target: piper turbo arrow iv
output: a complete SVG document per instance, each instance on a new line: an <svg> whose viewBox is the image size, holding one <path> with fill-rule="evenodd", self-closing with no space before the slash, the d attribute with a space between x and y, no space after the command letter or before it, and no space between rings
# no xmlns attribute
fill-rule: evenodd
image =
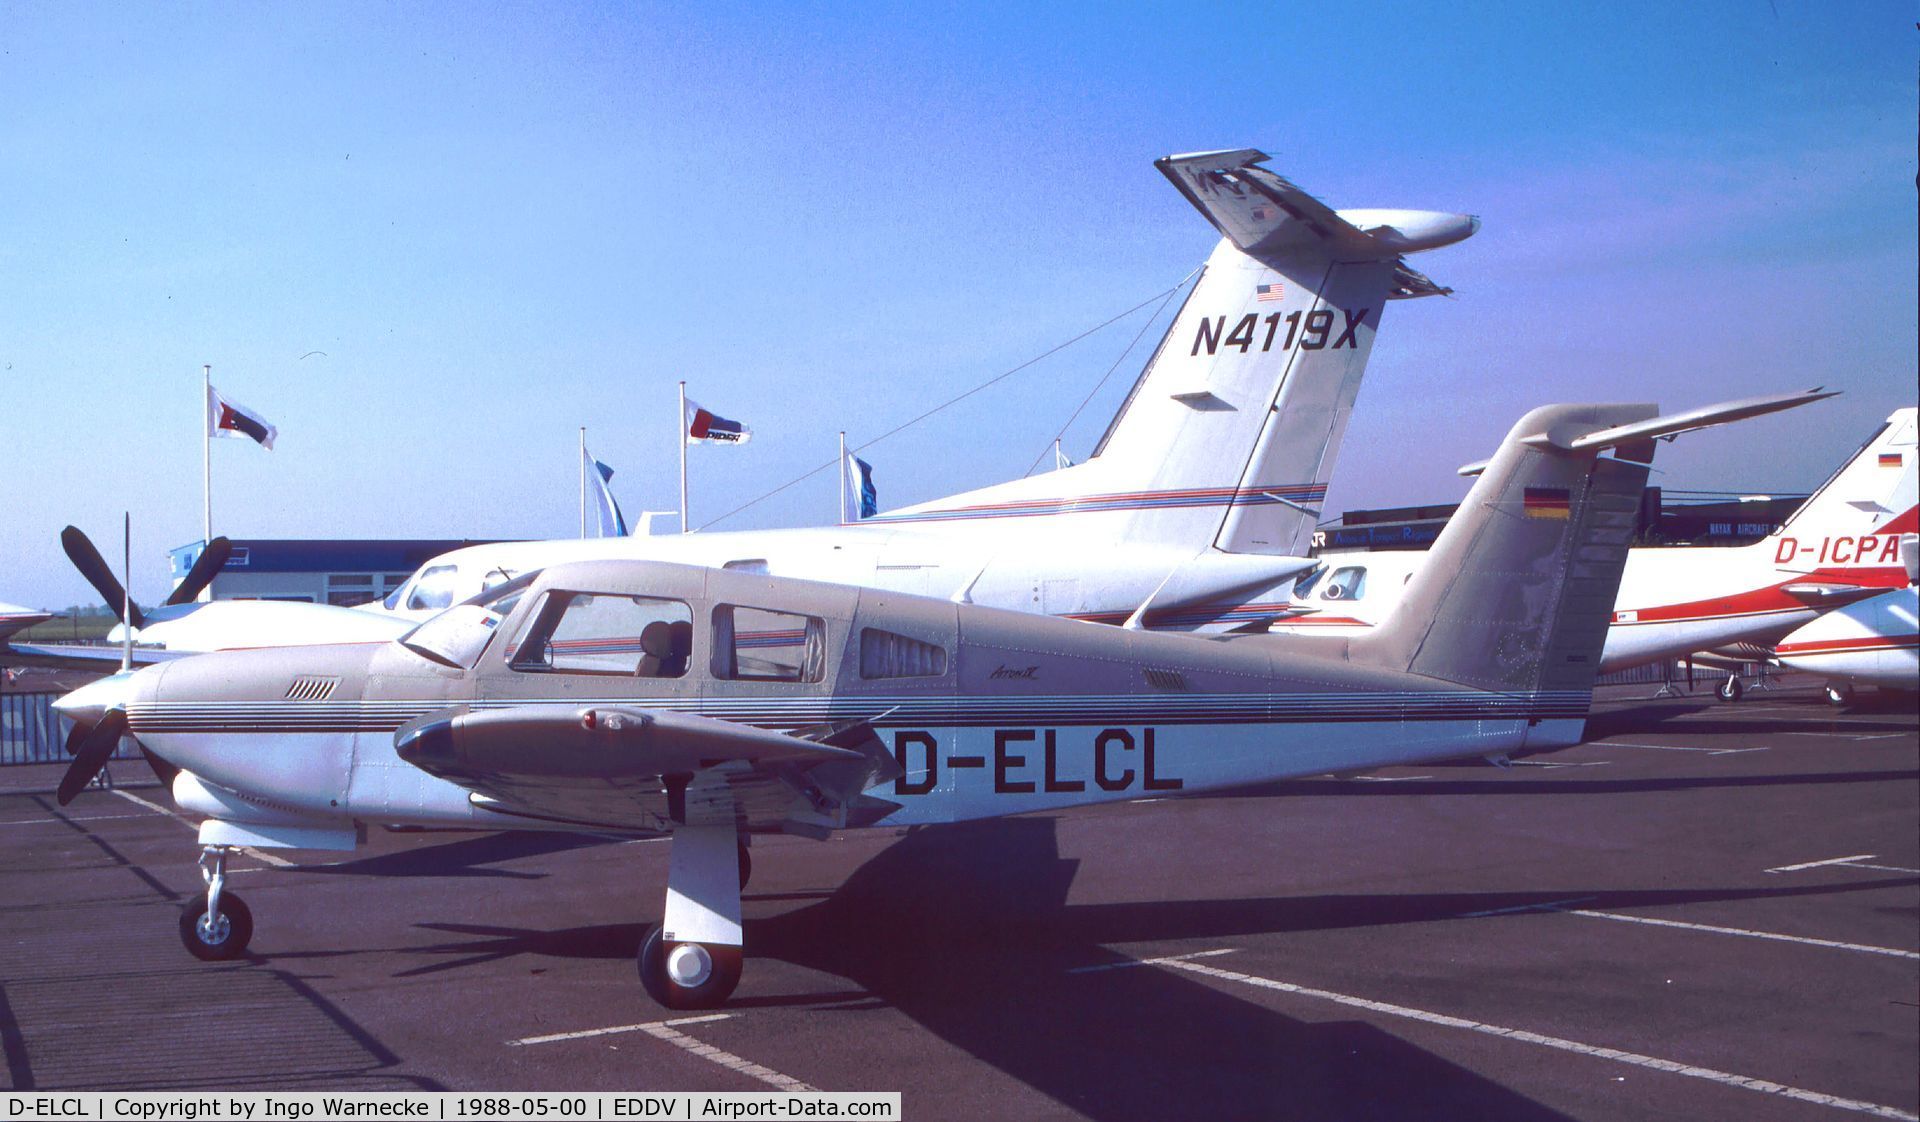
<svg viewBox="0 0 1920 1122"><path fill-rule="evenodd" d="M198 816L207 888L179 917L183 942L203 959L238 955L254 930L250 910L226 887L225 858L235 845L351 849L366 822L672 835L665 917L644 939L638 966L646 989L669 1008L711 1007L725 1000L741 975L745 837L771 831L821 838L838 829L952 822L1109 801L1188 794L1284 778L1445 758L1549 749L1578 742L1653 445L1634 435L1653 407L1561 405L1528 413L1489 464L1390 621L1358 638L1181 635L1115 628L866 589L654 562L580 562L525 575L431 619L395 643L210 654L157 665L77 691L57 703L80 739L59 795L65 803L92 778L123 735L175 768L173 799Z"/></svg>

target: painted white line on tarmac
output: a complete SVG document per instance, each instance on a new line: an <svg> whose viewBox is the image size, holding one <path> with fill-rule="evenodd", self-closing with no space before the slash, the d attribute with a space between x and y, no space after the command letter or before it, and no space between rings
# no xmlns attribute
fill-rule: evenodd
<svg viewBox="0 0 1920 1122"><path fill-rule="evenodd" d="M601 1028L536 1036L508 1041L508 1046L522 1046L581 1039L606 1035L646 1031L652 1027L694 1024L730 1019L731 1014L723 1013L709 1014L668 1020L612 1026Z"/></svg>
<svg viewBox="0 0 1920 1122"><path fill-rule="evenodd" d="M1120 961L1068 969L1067 974L1086 974L1144 966L1150 966L1234 953L1232 948L1221 948L1178 955L1143 959L1127 959Z"/></svg>
<svg viewBox="0 0 1920 1122"><path fill-rule="evenodd" d="M1353 776L1352 778L1357 781L1382 782L1393 782L1423 780L1433 779L1432 775L1397 776L1391 777L1368 775Z"/></svg>
<svg viewBox="0 0 1920 1122"><path fill-rule="evenodd" d="M1609 741L1591 742L1596 746L1653 749L1676 751L1699 752L1716 755L1733 754L1770 750L1764 746L1757 746L1741 748L1716 748L1697 746L1687 746L1633 742Z"/></svg>
<svg viewBox="0 0 1920 1122"><path fill-rule="evenodd" d="M119 789L114 789L111 793L176 821L197 833L199 828L198 824L161 805ZM247 856L278 868L292 867L294 863L288 860L251 847L240 847L238 851Z"/></svg>
<svg viewBox="0 0 1920 1122"><path fill-rule="evenodd" d="M1578 767L1605 766L1611 762L1604 760L1575 762L1571 761L1538 761L1521 759L1508 761L1504 766L1509 767L1535 767L1551 769Z"/></svg>
<svg viewBox="0 0 1920 1122"><path fill-rule="evenodd" d="M1682 929L1817 946L1910 959L1920 961L1920 953L1901 949L1852 943L1776 933L1582 909L1553 909L1570 915Z"/></svg>
<svg viewBox="0 0 1920 1122"><path fill-rule="evenodd" d="M660 1022L641 1027L640 1031L672 1044L704 1059L784 1091L795 1092L809 1092L817 1089L801 1081L695 1039L670 1026L672 1022Z"/></svg>
<svg viewBox="0 0 1920 1122"><path fill-rule="evenodd" d="M1596 898L1589 896L1545 902L1525 904L1460 914L1457 918L1477 918L1537 911L1559 911L1565 905L1585 902Z"/></svg>
<svg viewBox="0 0 1920 1122"><path fill-rule="evenodd" d="M1801 871L1826 866L1847 864L1853 862L1873 859L1877 855L1869 854L1863 854L1799 863L1765 869L1765 873L1777 873Z"/></svg>
<svg viewBox="0 0 1920 1122"><path fill-rule="evenodd" d="M1841 1097L1723 1071L1452 1016L1223 969L1197 962L1169 960L1162 963L1166 968L1235 983L1312 998L1395 1017L1464 1030L1649 1069L1662 1071L1805 1102L1910 1122L1920 1122L1920 1116L1897 1107Z"/></svg>
<svg viewBox="0 0 1920 1122"><path fill-rule="evenodd" d="M67 816L17 820L0 821L0 826L12 826L61 823L72 823L140 818L145 818L147 815L101 815L103 816L80 817Z"/></svg>

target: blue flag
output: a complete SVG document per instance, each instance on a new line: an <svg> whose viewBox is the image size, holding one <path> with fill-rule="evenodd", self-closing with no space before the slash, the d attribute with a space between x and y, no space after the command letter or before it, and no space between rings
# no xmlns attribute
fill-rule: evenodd
<svg viewBox="0 0 1920 1122"><path fill-rule="evenodd" d="M848 452L845 465L845 499L842 509L852 516L849 520L855 521L871 517L877 513L877 493L873 483L871 465Z"/></svg>
<svg viewBox="0 0 1920 1122"><path fill-rule="evenodd" d="M582 450L591 472L594 484L595 505L600 536L628 536L630 532L623 515L610 489L610 482L615 472L611 467L591 457Z"/></svg>

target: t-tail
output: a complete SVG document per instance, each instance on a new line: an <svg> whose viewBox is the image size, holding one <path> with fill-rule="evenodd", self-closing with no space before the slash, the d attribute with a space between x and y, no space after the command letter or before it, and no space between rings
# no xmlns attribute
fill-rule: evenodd
<svg viewBox="0 0 1920 1122"><path fill-rule="evenodd" d="M1541 718L1527 731L1526 751L1578 743L1653 454L1653 440L1643 435L1656 423L1652 405L1554 405L1533 410L1515 426L1437 540L1391 616L1374 631L1351 642L1349 658L1485 690L1532 696L1543 713L1570 714Z"/></svg>
<svg viewBox="0 0 1920 1122"><path fill-rule="evenodd" d="M1006 519L1026 530L1060 529L1081 543L1117 541L1182 550L1289 556L1305 554L1386 301L1449 292L1404 264L1403 255L1460 242L1479 227L1468 215L1407 210L1335 211L1261 165L1268 157L1255 149L1166 157L1155 165L1224 236L1089 461L1056 471L882 515L869 522L967 523Z"/></svg>

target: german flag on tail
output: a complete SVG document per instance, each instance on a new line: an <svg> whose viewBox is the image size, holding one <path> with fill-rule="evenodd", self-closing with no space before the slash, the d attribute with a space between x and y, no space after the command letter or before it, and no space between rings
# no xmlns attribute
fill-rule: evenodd
<svg viewBox="0 0 1920 1122"><path fill-rule="evenodd" d="M1523 502L1526 517L1565 520L1570 519L1570 490L1563 488L1526 487L1524 491Z"/></svg>

